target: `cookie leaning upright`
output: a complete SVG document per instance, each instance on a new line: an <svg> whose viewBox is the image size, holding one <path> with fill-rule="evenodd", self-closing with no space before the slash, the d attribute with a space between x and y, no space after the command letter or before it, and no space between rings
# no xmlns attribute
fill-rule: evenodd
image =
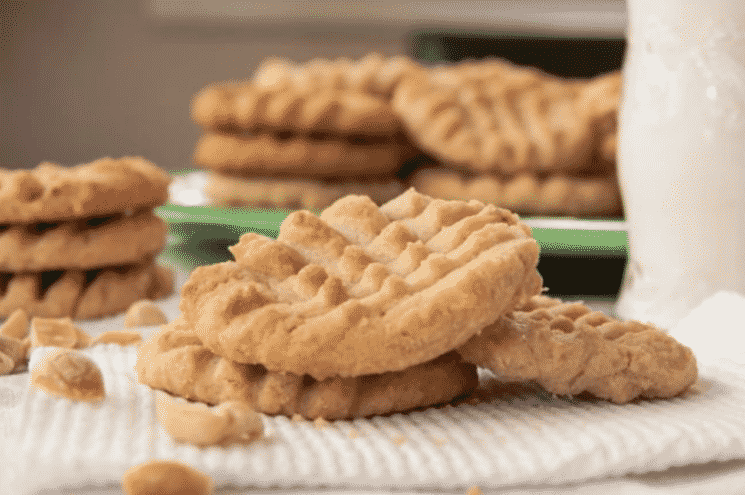
<svg viewBox="0 0 745 495"><path fill-rule="evenodd" d="M209 350L234 362L264 365L270 371L284 371L321 380L331 376L347 377L401 370L436 358L460 346L504 313L521 305L541 290L541 279L536 270L539 249L528 228L511 212L475 201L470 202L435 200L411 189L380 207L366 196L348 196L331 205L318 218L305 210L293 213L282 223L277 241L247 233L231 250L237 261L197 268L182 290L181 311L190 327Z"/></svg>
<svg viewBox="0 0 745 495"><path fill-rule="evenodd" d="M166 224L153 213L153 208L167 202L170 176L149 161L138 157L126 157L119 159L103 158L90 163L67 167L45 162L31 170L0 170L0 318L21 307L33 316L54 317L94 318L119 312L138 299L161 297L171 292L173 283L171 271L153 261L166 242Z"/></svg>

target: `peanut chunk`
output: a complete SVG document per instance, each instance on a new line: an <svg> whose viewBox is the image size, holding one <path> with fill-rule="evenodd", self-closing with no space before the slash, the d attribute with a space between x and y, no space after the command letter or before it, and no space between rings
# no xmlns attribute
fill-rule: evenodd
<svg viewBox="0 0 745 495"><path fill-rule="evenodd" d="M73 400L95 402L103 400L105 396L105 389L102 375L100 369L91 359L80 353L67 350L58 350L44 357L31 373L31 385L40 389L52 395L61 396Z"/></svg>
<svg viewBox="0 0 745 495"><path fill-rule="evenodd" d="M20 366L26 364L29 345L29 341L25 339L21 340L11 337L0 335L0 352L7 357L13 362L13 367L8 371L2 374L6 374L11 372Z"/></svg>
<svg viewBox="0 0 745 495"><path fill-rule="evenodd" d="M136 331L121 331L114 330L103 332L93 339L91 345L104 344L116 344L124 346L139 344L141 342L142 338L141 334Z"/></svg>
<svg viewBox="0 0 745 495"><path fill-rule="evenodd" d="M12 312L0 328L0 336L10 337L21 340L27 336L29 331L29 316L21 307Z"/></svg>
<svg viewBox="0 0 745 495"><path fill-rule="evenodd" d="M0 375L5 375L9 374L14 370L15 366L15 362L7 355L1 352L0 353Z"/></svg>
<svg viewBox="0 0 745 495"><path fill-rule="evenodd" d="M232 443L246 443L254 440L263 434L263 424L259 414L252 409L248 404L236 401L228 401L211 410L202 404L176 402L169 394L159 392L156 402L159 421L172 437L177 441L199 446L218 445L228 445Z"/></svg>
<svg viewBox="0 0 745 495"><path fill-rule="evenodd" d="M125 315L125 319L124 326L129 328L136 327L167 324L168 320L160 308L153 302L149 300L141 300L132 304L128 309Z"/></svg>
<svg viewBox="0 0 745 495"><path fill-rule="evenodd" d="M134 466L126 471L122 477L121 482L122 489L126 495L210 495L213 490L213 481L210 477L191 467L175 461L150 461L145 463Z"/></svg>
<svg viewBox="0 0 745 495"><path fill-rule="evenodd" d="M31 321L31 346L36 347L47 346L60 347L72 349L78 349L90 346L91 339L89 335L81 329L74 325L69 317L63 318L44 318L34 317Z"/></svg>

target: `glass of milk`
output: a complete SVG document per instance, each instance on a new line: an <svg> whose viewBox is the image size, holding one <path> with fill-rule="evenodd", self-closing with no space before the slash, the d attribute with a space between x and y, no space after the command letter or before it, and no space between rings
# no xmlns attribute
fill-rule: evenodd
<svg viewBox="0 0 745 495"><path fill-rule="evenodd" d="M624 84L619 115L618 171L625 207L629 238L630 256L616 311L621 317L654 323L663 328L670 328L707 297L720 290L730 290L745 294L745 0L628 0L628 42L624 70Z"/></svg>

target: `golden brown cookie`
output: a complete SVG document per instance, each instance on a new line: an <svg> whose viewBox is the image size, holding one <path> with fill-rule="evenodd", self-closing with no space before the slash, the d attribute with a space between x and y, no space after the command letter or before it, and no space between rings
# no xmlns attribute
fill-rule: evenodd
<svg viewBox="0 0 745 495"><path fill-rule="evenodd" d="M205 129L215 129L227 132L267 129L305 133L314 132L325 132L339 134L394 135L400 128L400 122L386 101L363 93L330 89L300 88L291 84L261 85L249 82L238 84L211 85L199 92L193 99L191 114L194 121Z"/></svg>
<svg viewBox="0 0 745 495"><path fill-rule="evenodd" d="M422 66L407 56L397 56L387 57L377 53L371 53L355 61L347 58L328 59L316 58L301 64L295 63L287 59L272 57L263 61L254 73L253 80L256 84L264 86L293 85L300 87L348 90L370 94L389 100L398 84L405 78L416 72L423 70Z"/></svg>
<svg viewBox="0 0 745 495"><path fill-rule="evenodd" d="M596 143L595 147L598 158L608 163L616 163L617 132L618 112L620 103L622 84L622 71L615 71L600 76L589 81L581 87L582 94L580 98L580 104L587 113L591 115L595 127Z"/></svg>
<svg viewBox="0 0 745 495"><path fill-rule="evenodd" d="M317 217L306 211L293 212L283 221L277 241L249 233L230 249L237 261L196 268L182 290L181 312L208 349L233 361L264 365L271 371L286 371L299 375L308 374L319 380L338 375L344 377L401 370L433 359L457 347L507 311L516 307L541 290L541 279L536 270L539 249L528 228L511 212L475 201L468 202L435 200L411 189L380 207L367 196L347 196L336 202Z"/></svg>
<svg viewBox="0 0 745 495"><path fill-rule="evenodd" d="M624 403L639 397L655 397L668 398L678 395L697 379L696 359L690 349L679 343L665 332L653 326L633 321L618 321L600 312L594 312L582 303L567 303L544 296L535 296L521 309L499 318L458 350L465 360L491 370L499 380L507 382L535 381L549 392L564 395L575 395L585 391L617 403Z"/></svg>
<svg viewBox="0 0 745 495"><path fill-rule="evenodd" d="M210 173L205 184L205 193L210 204L218 206L276 208L321 210L343 196L350 194L363 194L372 198L377 204L381 204L401 194L405 189L401 182L394 177L360 178L350 178L345 181L325 181L320 179L264 177L244 178L232 177L216 173Z"/></svg>
<svg viewBox="0 0 745 495"><path fill-rule="evenodd" d="M254 136L208 133L200 138L195 151L194 160L197 165L225 174L244 177L260 175L285 175L323 177L344 177L370 175L392 175L401 167L406 151L404 145L393 139L389 139L358 143L341 138L315 139L300 135L294 135L284 138L276 134L265 133Z"/></svg>
<svg viewBox="0 0 745 495"><path fill-rule="evenodd" d="M54 318L68 316L78 319L89 319L114 314L125 310L138 299L164 297L169 286L162 284L168 270L149 261L142 264L83 271L77 270L53 271L33 273L0 273L0 317L5 318L18 308L24 309L29 315Z"/></svg>
<svg viewBox="0 0 745 495"><path fill-rule="evenodd" d="M136 211L160 205L167 201L170 176L152 163L140 157L125 157L120 159L104 158L85 164L69 167L45 162L30 170L14 170L0 169L0 224L55 222L64 220L104 216L127 211Z"/></svg>
<svg viewBox="0 0 745 495"><path fill-rule="evenodd" d="M203 345L183 319L177 319L151 338L139 349L136 370L140 383L192 400L213 404L234 401L246 402L258 412L273 415L301 415L307 419L334 419L360 417L404 411L447 402L476 388L478 380L475 366L464 363L457 354L452 352L428 362L413 366L400 371L344 378L333 376L321 381L305 376L282 372L269 372L264 366L236 363L214 354Z"/></svg>
<svg viewBox="0 0 745 495"><path fill-rule="evenodd" d="M392 102L393 109L401 118L411 138L423 150L449 165L481 172L488 171L511 174L523 171L580 170L586 167L592 155L593 129L591 116L578 103L580 92L576 84L549 77L534 70L532 75L520 68L514 77L500 75L478 77L472 76L474 61L463 70L458 66L450 66L406 78L396 89Z"/></svg>
<svg viewBox="0 0 745 495"><path fill-rule="evenodd" d="M620 215L622 209L620 193L616 176L600 177L574 177L562 175L540 176L528 173L506 178L491 174L482 174L467 176L459 172L442 168L425 168L415 171L410 178L410 184L424 194L448 200L465 200L474 199L506 208L517 213L529 215L594 216L607 216Z"/></svg>
<svg viewBox="0 0 745 495"><path fill-rule="evenodd" d="M136 263L159 252L166 243L166 224L150 210L143 210L130 215L123 214L50 223L20 224L0 226L0 272L37 272L61 269L90 269L108 266Z"/></svg>

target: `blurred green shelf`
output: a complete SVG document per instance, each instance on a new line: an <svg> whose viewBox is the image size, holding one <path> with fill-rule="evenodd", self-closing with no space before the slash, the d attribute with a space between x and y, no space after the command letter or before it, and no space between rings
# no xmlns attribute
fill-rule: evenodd
<svg viewBox="0 0 745 495"><path fill-rule="evenodd" d="M610 297L619 283L628 250L625 224L620 220L588 220L532 218L525 218L541 248L544 279L550 272L559 271L554 280L561 281L576 279L580 285L555 289L560 292L580 292L584 295ZM236 243L242 234L252 232L274 238L278 235L281 223L292 210L285 210L219 208L196 206L192 207L167 205L157 208L156 213L168 223L170 237L168 246L161 256L173 260L188 269L232 259L228 247ZM588 279L595 271L607 271L600 277L607 280L602 289L583 288L580 281ZM572 265L566 259L573 259ZM560 287L553 281L554 287Z"/></svg>

